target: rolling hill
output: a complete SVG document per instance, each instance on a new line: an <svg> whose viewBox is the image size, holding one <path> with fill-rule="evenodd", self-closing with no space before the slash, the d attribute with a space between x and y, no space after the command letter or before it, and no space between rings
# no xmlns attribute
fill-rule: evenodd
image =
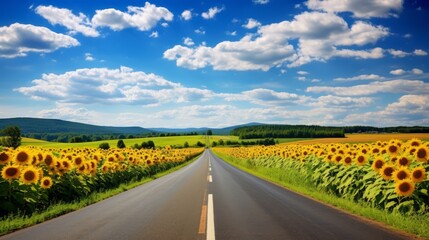
<svg viewBox="0 0 429 240"><path fill-rule="evenodd" d="M112 134L149 134L154 132L151 130L139 127L123 127L101 126L87 124L74 122L55 119L29 118L7 118L5 119L0 119L0 129L7 127L5 126L15 125L20 127L23 134L56 134L60 133L85 134L105 135Z"/></svg>

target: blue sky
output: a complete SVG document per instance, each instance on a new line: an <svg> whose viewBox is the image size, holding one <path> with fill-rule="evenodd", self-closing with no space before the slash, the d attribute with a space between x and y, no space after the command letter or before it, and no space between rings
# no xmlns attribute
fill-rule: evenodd
<svg viewBox="0 0 429 240"><path fill-rule="evenodd" d="M203 1L115 1L111 0L33 1L0 1L0 118L19 117L37 117L61 119L100 125L156 127L221 127L252 122L292 124L392 126L397 125L429 125L429 3L424 0L367 0L363 1L343 0L319 0L297 1L271 0Z"/></svg>

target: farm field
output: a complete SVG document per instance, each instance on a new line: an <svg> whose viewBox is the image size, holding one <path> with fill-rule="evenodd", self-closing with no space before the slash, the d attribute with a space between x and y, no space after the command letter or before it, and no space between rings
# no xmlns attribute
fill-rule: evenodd
<svg viewBox="0 0 429 240"><path fill-rule="evenodd" d="M287 142L285 143L300 144L308 144L329 143L366 143L378 141L387 141L392 139L405 140L409 140L415 138L423 140L429 140L429 133L384 133L380 134L346 134L346 138L326 138L310 139L300 140L292 142ZM280 143L284 143L281 140Z"/></svg>
<svg viewBox="0 0 429 240"><path fill-rule="evenodd" d="M198 141L204 143L206 138L202 135L198 135L194 136L182 136L160 137L134 138L135 139L122 139L127 147L130 147L137 143L137 144L141 144L142 142L153 141L156 147L163 147L168 145L173 146L183 146L185 142L188 142L190 146L196 145ZM73 143L48 142L46 141L28 138L22 138L22 146L36 146L58 148L83 148L81 147L97 148L101 143L105 142L109 143L110 147L115 149L118 139L110 140L104 140L91 142ZM223 139L224 141L229 140L237 141L239 137L233 136L210 136L210 142L217 141Z"/></svg>

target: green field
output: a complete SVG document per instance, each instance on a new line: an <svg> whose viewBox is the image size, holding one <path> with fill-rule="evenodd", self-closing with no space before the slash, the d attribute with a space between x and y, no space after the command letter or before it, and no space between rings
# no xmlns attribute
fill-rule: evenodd
<svg viewBox="0 0 429 240"><path fill-rule="evenodd" d="M202 135L197 135L195 136L182 136L160 137L152 137L142 138L128 139L124 139L124 142L127 147L130 147L137 143L138 144L152 140L155 144L156 147L163 147L167 145L174 146L183 146L186 141L191 146L195 146L198 141L205 144L206 137ZM91 142L73 143L69 143L49 142L35 139L27 138L22 138L22 145L25 146L30 146L28 145L37 146L57 148L82 147L91 147L96 148L103 142L109 143L110 147L116 148L117 143L119 139L110 140L106 140ZM210 144L214 141L225 140L238 141L238 137L234 136L209 136Z"/></svg>

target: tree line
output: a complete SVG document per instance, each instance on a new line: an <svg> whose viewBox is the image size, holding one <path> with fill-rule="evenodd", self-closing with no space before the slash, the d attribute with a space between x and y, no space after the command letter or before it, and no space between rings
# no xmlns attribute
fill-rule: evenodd
<svg viewBox="0 0 429 240"><path fill-rule="evenodd" d="M259 125L255 126L249 126L237 128L231 131L231 135L237 136L241 139L248 139L271 138L330 138L345 137L344 133L344 129L337 127L331 127L299 125Z"/></svg>

